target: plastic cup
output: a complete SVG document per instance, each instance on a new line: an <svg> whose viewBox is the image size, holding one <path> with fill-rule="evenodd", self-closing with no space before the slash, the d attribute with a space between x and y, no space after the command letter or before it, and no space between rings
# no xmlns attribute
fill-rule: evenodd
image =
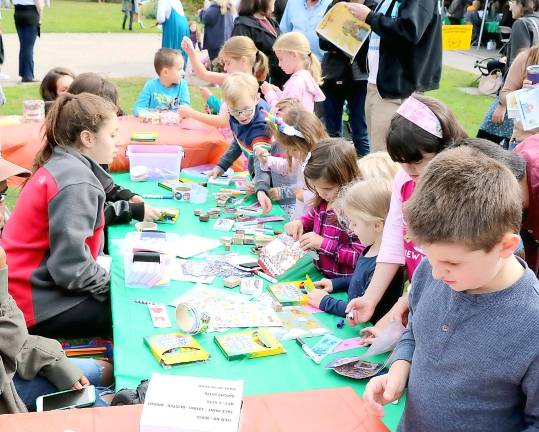
<svg viewBox="0 0 539 432"><path fill-rule="evenodd" d="M194 182L191 186L191 195L190 202L196 204L202 204L206 202L207 201L208 193L208 189L202 186L195 183Z"/></svg>

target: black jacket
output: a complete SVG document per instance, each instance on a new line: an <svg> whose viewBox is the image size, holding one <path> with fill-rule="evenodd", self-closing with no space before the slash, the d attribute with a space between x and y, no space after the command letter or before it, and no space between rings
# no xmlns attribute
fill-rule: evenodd
<svg viewBox="0 0 539 432"><path fill-rule="evenodd" d="M272 84L282 87L289 77L278 67L278 60L272 48L275 42L280 33L279 24L272 18L268 18L273 25L276 31L276 36L263 27L254 16L238 16L235 21L232 36L246 36L252 39L258 49L269 57L270 69L270 79Z"/></svg>
<svg viewBox="0 0 539 432"><path fill-rule="evenodd" d="M340 82L346 83L351 81L366 80L368 76L367 55L369 42L367 39L352 62L349 56L329 41L319 35L319 45L321 50L325 51L322 63L322 75L324 79L324 83L333 84ZM334 6L338 3L344 1L346 2L350 0L335 0L327 7L326 14ZM366 0L365 5L373 9L376 4L374 0Z"/></svg>
<svg viewBox="0 0 539 432"><path fill-rule="evenodd" d="M441 76L442 62L442 18L440 14L438 0L401 0L397 19L390 16L393 5L399 0L393 0L386 15L371 11L367 17L366 21L381 38L380 43L380 52L379 69L377 77L377 87L380 94L383 98L406 98L416 91L422 92L438 88Z"/></svg>

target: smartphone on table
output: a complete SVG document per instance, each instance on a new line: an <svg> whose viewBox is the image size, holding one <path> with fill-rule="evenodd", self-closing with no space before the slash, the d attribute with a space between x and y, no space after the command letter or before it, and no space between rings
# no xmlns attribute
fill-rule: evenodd
<svg viewBox="0 0 539 432"><path fill-rule="evenodd" d="M78 390L69 390L50 394L41 396L36 399L36 408L38 412L54 410L77 408L92 406L95 402L95 387L91 385Z"/></svg>

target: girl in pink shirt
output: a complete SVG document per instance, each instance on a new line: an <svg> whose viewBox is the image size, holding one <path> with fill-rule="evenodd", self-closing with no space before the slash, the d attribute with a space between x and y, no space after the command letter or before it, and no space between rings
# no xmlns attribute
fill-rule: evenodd
<svg viewBox="0 0 539 432"><path fill-rule="evenodd" d="M373 278L363 297L351 301L347 307L352 323L369 321L375 308L400 266L405 265L408 280L411 281L414 271L424 256L420 248L415 247L408 237L402 209L405 202L410 198L421 175L430 161L454 140L468 137L454 115L445 105L433 98L420 95L414 95L407 99L401 106L393 118L387 138L387 147L390 157L401 165L401 169L395 176L389 213L385 226L381 245Z"/></svg>
<svg viewBox="0 0 539 432"><path fill-rule="evenodd" d="M273 49L279 61L280 68L287 74L292 75L284 85L282 90L275 86L265 82L260 86L265 99L271 106L275 106L278 101L287 98L297 98L307 111L314 112L314 103L324 101L325 97L319 86L321 83L321 66L319 61L316 56L312 54L308 40L302 33L296 32L289 32L280 36L274 44Z"/></svg>
<svg viewBox="0 0 539 432"><path fill-rule="evenodd" d="M353 181L359 179L359 173L354 146L349 141L339 138L328 138L318 143L307 159L304 174L306 182L309 188L315 195L312 208L300 219L292 221L285 225L286 232L296 240L300 242L302 249L316 251L318 255L313 264L328 278L342 277L352 275L359 257L364 248L355 234L350 233L340 222L333 206L341 189Z"/></svg>

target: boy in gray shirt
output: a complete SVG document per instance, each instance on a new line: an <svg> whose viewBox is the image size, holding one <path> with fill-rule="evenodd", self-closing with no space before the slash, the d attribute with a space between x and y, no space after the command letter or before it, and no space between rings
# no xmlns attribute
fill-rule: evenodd
<svg viewBox="0 0 539 432"><path fill-rule="evenodd" d="M463 147L442 152L429 165L412 197L405 206L405 218L414 241L425 251L426 257L415 272L410 293L410 321L394 353L394 361L387 375L375 377L368 384L363 397L374 411L382 417L383 405L401 397L404 389L408 388L406 407L398 430L419 432L480 431L539 431L539 284L533 272L513 252L518 248L522 210L519 186L511 172L495 160L482 155L473 149Z"/></svg>

